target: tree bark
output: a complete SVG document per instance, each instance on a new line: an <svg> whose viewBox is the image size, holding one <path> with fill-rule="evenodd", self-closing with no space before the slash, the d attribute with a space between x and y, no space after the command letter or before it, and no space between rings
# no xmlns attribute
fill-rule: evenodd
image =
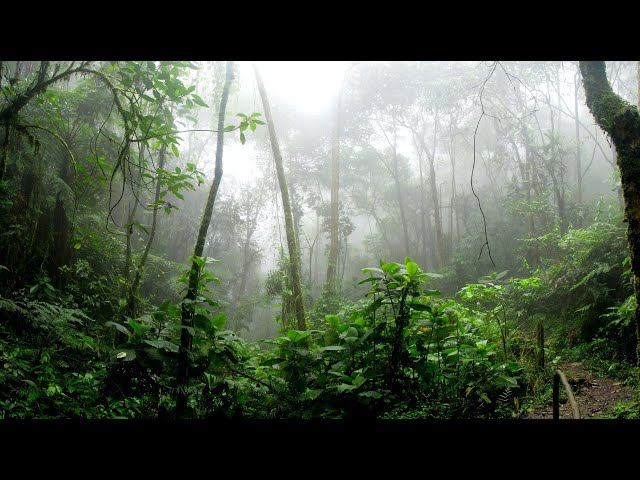
<svg viewBox="0 0 640 480"><path fill-rule="evenodd" d="M422 137L420 139L423 148L429 160L429 174L430 188L433 207L434 223L436 239L437 261L435 267L438 269L444 266L446 262L446 256L441 214L439 201L435 167L435 159L437 140L438 110L436 110L434 117L434 135L433 152L428 150Z"/></svg>
<svg viewBox="0 0 640 480"><path fill-rule="evenodd" d="M575 85L574 94L575 122L576 150L576 159L577 181L577 203L582 204L582 179L581 152L580 137L579 139L580 130L579 113L578 109L579 105L578 98L579 91L578 72L576 72L576 76L574 82Z"/></svg>
<svg viewBox="0 0 640 480"><path fill-rule="evenodd" d="M305 316L301 283L301 271L299 247L299 242L297 237L291 205L291 200L284 171L283 162L276 134L267 94L260 73L254 64L254 69L259 90L268 127L281 194L284 213L287 242L291 267L291 273L294 311L299 331L306 329Z"/></svg>
<svg viewBox="0 0 640 480"><path fill-rule="evenodd" d="M637 64L637 105L640 109L640 61L638 61Z"/></svg>
<svg viewBox="0 0 640 480"><path fill-rule="evenodd" d="M598 125L609 134L617 152L616 159L620 171L625 210L625 221L628 222L627 234L636 301L634 313L638 343L636 351L638 366L640 368L640 118L637 107L631 105L614 93L608 80L604 61L581 61L580 65L586 97L586 102Z"/></svg>
<svg viewBox="0 0 640 480"><path fill-rule="evenodd" d="M337 273L337 268L339 252L339 172L340 138L340 125L341 111L342 89L341 90L338 99L335 130L333 140L331 158L331 170L332 174L331 187L331 208L330 231L330 247L326 283L331 292L338 290Z"/></svg>
<svg viewBox="0 0 640 480"><path fill-rule="evenodd" d="M177 382L176 415L180 416L185 412L188 398L187 388L189 377L189 360L192 343L192 336L188 329L193 327L193 310L191 306L197 295L200 270L197 262L192 262L188 284L188 288L185 299L192 302L182 302L182 326L187 328L182 328L181 335L181 343L178 361ZM215 201L223 173L223 161L224 122L230 87L233 79L233 61L228 61L226 65L226 76L220 103L218 118L216 155L214 177L203 214L194 250L193 256L198 257L202 256L205 241L212 214Z"/></svg>

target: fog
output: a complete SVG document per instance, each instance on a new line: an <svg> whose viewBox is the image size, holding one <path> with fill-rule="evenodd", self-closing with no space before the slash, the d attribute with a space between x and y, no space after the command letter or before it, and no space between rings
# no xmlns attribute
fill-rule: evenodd
<svg viewBox="0 0 640 480"><path fill-rule="evenodd" d="M439 273L431 283L448 294L490 272L509 271L515 276L524 265L535 266L536 256L527 245L543 233L587 226L602 205L622 208L614 149L587 109L577 62L436 62L263 61L235 63L224 125L239 126L242 116L256 113L266 122L254 68L262 75L284 164L300 251L301 277L306 308L313 309L327 280L331 217L332 155L337 155L339 172L339 234L337 272L341 295L353 302L366 295L367 285L358 286L363 268L411 257L427 272ZM278 270L279 261L288 254L282 199L267 124L258 124L256 130L246 129L242 144L237 128L224 134L223 175L204 246L204 255L221 260L209 269L222 281L212 289L224 309L231 309L227 325L249 340L276 336L283 302L278 295L266 293L265 281ZM192 163L205 174L204 182L178 196L169 191L164 199L174 207L157 219L157 232L150 250L152 257L177 263L164 273L163 285L172 283L191 254L214 173L218 111L224 78L225 62L196 62L180 74L184 85L192 85L207 106L175 111L177 151L167 154L165 170L172 171ZM106 231L122 232L139 194L150 204L154 190L149 185L137 193L134 183L123 185L120 176L103 175L104 194L98 201L107 203L112 215L105 222ZM609 76L616 92L632 103L637 103L633 62L608 62ZM167 292L147 277L143 282L143 292L158 300ZM153 210L141 208L131 217L149 230ZM133 252L142 250L148 235L136 229L131 239ZM76 75L64 88L69 92L90 81ZM169 290L177 300L181 291L172 285ZM96 174L88 156L82 162Z"/></svg>
<svg viewBox="0 0 640 480"><path fill-rule="evenodd" d="M0 418L291 419L638 418L638 333L640 329L640 114L640 61L175 61L151 60L0 61Z"/></svg>
<svg viewBox="0 0 640 480"><path fill-rule="evenodd" d="M286 170L300 240L302 275L310 307L326 279L331 171L330 160L340 95L340 206L343 219L338 270L343 293L353 300L366 293L366 287L355 287L364 267L377 265L380 259L397 262L409 255L427 271L451 273L453 264L476 259L475 266L448 278L443 288L456 288L492 271L517 270L524 257L520 240L536 234L518 223L524 199L536 199L538 221L564 229L582 226L598 201L620 202L614 151L587 109L575 62L256 62L265 82ZM266 275L276 267L281 249L286 250L283 216L267 128L261 125L241 144L235 131L225 135L224 176L206 246L207 254L223 261L216 268L224 272L239 272L242 214L227 223L215 221L224 208L237 209L242 197L261 194L259 223L251 240L259 259L251 265L249 291L260 297ZM263 112L251 62L238 62L233 92L227 110L227 124L237 123L237 113ZM194 133L181 144L181 157L171 161L178 165L194 157L210 183L215 157L215 134ZM193 236L163 252L179 262L192 241L205 194L205 187L187 196L177 213L163 220L168 236L174 221L189 217ZM212 110L200 114L196 129L215 126L215 106L221 77L205 79L196 73L197 87ZM632 64L614 61L609 66L615 90L634 104ZM255 338L256 322L268 322L273 313L265 302L254 319L245 319L244 335ZM485 240L482 213L470 187L475 156L473 184L485 216L488 235ZM581 187L578 193L577 150L580 146ZM228 291L221 287L223 297L230 298L235 284L230 278ZM439 227L435 225L434 201L438 201ZM488 240L495 267L488 256L484 242ZM441 241L443 252L437 252L436 242ZM200 71L216 68L200 64Z"/></svg>

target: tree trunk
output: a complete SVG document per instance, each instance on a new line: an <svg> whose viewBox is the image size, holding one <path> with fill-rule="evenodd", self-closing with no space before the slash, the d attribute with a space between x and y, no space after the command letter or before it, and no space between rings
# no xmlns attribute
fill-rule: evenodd
<svg viewBox="0 0 640 480"><path fill-rule="evenodd" d="M640 116L636 107L630 105L613 92L606 75L605 61L581 61L580 65L586 97L586 102L598 125L609 134L617 152L617 163L620 171L622 188L625 206L625 220L628 224L627 233L636 300L635 313L636 333L639 341L636 350L638 366L640 367Z"/></svg>
<svg viewBox="0 0 640 480"><path fill-rule="evenodd" d="M185 412L188 398L187 387L188 386L190 353L192 344L192 336L188 328L192 328L194 311L191 303L196 299L200 272L197 262L192 262L189 278L187 294L184 299L192 302L182 302L182 326L187 328L183 328L181 332L181 344L178 361L177 382L176 415L180 416ZM218 118L217 139L214 180L211 185L206 205L203 214L194 250L193 257L201 257L204 249L204 245L212 215L214 205L223 172L223 162L224 120L230 87L233 79L233 61L228 61L226 65L226 76L220 103Z"/></svg>
<svg viewBox="0 0 640 480"><path fill-rule="evenodd" d="M418 153L419 179L420 183L420 204L421 238L421 243L422 247L421 251L422 255L422 265L425 270L428 270L427 235L426 221L424 213L426 209L426 205L424 187L424 179L423 170L422 153L418 146L416 146Z"/></svg>
<svg viewBox="0 0 640 480"><path fill-rule="evenodd" d="M576 72L575 82L574 97L575 119L576 152L577 188L577 203L582 204L582 179L581 152L581 148L579 135L580 131L579 113L578 109L579 105L578 98L579 91L578 72Z"/></svg>
<svg viewBox="0 0 640 480"><path fill-rule="evenodd" d="M638 61L637 64L637 105L640 109L640 61Z"/></svg>
<svg viewBox="0 0 640 480"><path fill-rule="evenodd" d="M436 110L434 118L434 135L433 152L427 150L423 139L421 139L423 148L429 159L429 165L430 187L433 206L434 220L436 238L437 260L436 268L440 268L444 266L446 262L445 253L445 249L439 198L438 197L438 191L435 167L435 159L437 140L438 111Z"/></svg>
<svg viewBox="0 0 640 480"><path fill-rule="evenodd" d="M332 174L331 187L331 208L330 231L330 247L326 282L328 287L331 292L337 291L339 287L337 280L337 268L339 253L339 172L340 138L340 126L341 110L342 88L338 97L335 132L334 131L331 159L331 170Z"/></svg>
<svg viewBox="0 0 640 480"><path fill-rule="evenodd" d="M282 199L284 213L286 233L291 269L294 311L299 331L305 329L305 314L302 294L301 277L301 271L299 245L291 205L291 200L284 171L283 162L277 138L266 91L260 74L256 66L254 65L257 82L269 131L270 138Z"/></svg>

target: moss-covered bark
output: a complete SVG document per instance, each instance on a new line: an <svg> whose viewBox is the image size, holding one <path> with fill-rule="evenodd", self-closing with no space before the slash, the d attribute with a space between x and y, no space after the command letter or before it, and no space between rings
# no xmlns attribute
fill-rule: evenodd
<svg viewBox="0 0 640 480"><path fill-rule="evenodd" d="M604 61L580 61L580 68L586 95L586 102L598 125L609 134L615 146L617 154L617 163L621 177L622 190L625 206L625 220L628 224L627 234L636 299L635 316L636 331L639 341L637 348L638 365L640 368L640 117L637 107L631 105L614 93L607 78L605 65Z"/></svg>
<svg viewBox="0 0 640 480"><path fill-rule="evenodd" d="M198 235L194 249L193 257L198 257L202 256L208 229L211 220L213 209L223 172L223 162L224 122L230 87L233 79L233 62L229 61L226 66L226 76L220 103L218 119L216 155L214 177L202 217ZM176 415L181 416L186 410L188 396L187 387L189 376L189 360L192 343L192 336L188 329L193 328L193 310L185 306L190 302L184 302L182 308L182 326L187 328L182 328L181 335L181 345L178 359L176 409ZM191 267L188 284L188 290L184 300L196 300L200 268L198 264L193 262Z"/></svg>
<svg viewBox="0 0 640 480"><path fill-rule="evenodd" d="M304 307L301 284L301 271L299 245L291 205L290 197L284 170L283 163L273 121L266 91L261 77L257 68L254 67L259 91L262 100L265 117L267 121L274 158L281 194L284 212L286 233L291 269L293 298L295 313L298 329L303 330L306 328Z"/></svg>

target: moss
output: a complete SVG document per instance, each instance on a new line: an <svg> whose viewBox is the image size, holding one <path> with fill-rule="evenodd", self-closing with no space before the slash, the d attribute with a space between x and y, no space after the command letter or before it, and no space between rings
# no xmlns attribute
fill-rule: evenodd
<svg viewBox="0 0 640 480"><path fill-rule="evenodd" d="M627 234L631 263L631 269L634 275L634 287L636 295L635 319L637 336L640 340L640 192L638 182L640 178L640 116L636 107L630 105L613 92L606 76L605 62L600 61L595 62L580 62L580 69L582 74L585 90L587 103L596 121L606 132L610 134L617 151L617 161L621 176L622 187L625 204L625 218L628 223ZM637 347L638 359L638 364L640 367L640 342Z"/></svg>

